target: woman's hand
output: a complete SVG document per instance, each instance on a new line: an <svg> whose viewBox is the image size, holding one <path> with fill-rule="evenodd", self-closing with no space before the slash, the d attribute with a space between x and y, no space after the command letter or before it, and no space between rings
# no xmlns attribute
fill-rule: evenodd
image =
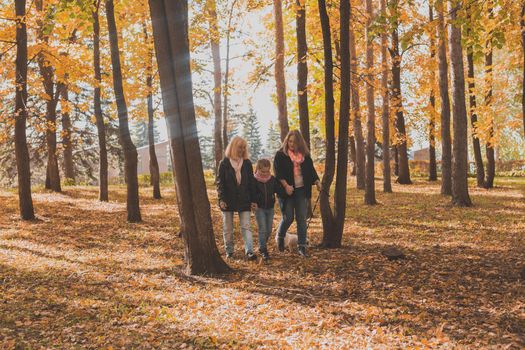
<svg viewBox="0 0 525 350"><path fill-rule="evenodd" d="M286 192L290 197L293 194L294 190L293 186L292 186L288 184L285 187Z"/></svg>
<svg viewBox="0 0 525 350"><path fill-rule="evenodd" d="M227 206L225 202L223 201L219 201L219 205L222 210L226 210Z"/></svg>
<svg viewBox="0 0 525 350"><path fill-rule="evenodd" d="M322 187L320 182L318 179L315 183L316 186L318 191L320 192L322 191Z"/></svg>

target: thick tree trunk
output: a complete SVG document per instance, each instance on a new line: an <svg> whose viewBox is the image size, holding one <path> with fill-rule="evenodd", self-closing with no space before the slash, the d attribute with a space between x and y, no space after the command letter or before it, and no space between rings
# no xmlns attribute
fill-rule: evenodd
<svg viewBox="0 0 525 350"><path fill-rule="evenodd" d="M436 4L438 12L439 24L439 46L438 50L439 68L439 82L441 105L441 131L442 153L442 175L441 194L446 195L452 195L452 153L451 144L450 121L450 103L449 94L448 69L446 43L446 31L444 17L445 5L442 0L437 0Z"/></svg>
<svg viewBox="0 0 525 350"><path fill-rule="evenodd" d="M356 187L359 189L365 189L365 176L366 156L364 140L362 129L360 106L359 87L359 78L357 72L358 68L358 64L354 31L353 30L352 26L350 26L349 38L350 46L350 52L351 62L350 67L351 73L350 73L352 85L351 86L351 102L352 106L351 113L351 118L353 122L353 128L356 150Z"/></svg>
<svg viewBox="0 0 525 350"><path fill-rule="evenodd" d="M461 4L456 0L451 0L452 7L451 16L452 22L450 36L450 47L451 67L453 75L452 83L453 85L453 128L454 132L453 145L452 199L453 204L459 206L472 206L468 191L468 154L467 131L468 127L466 107L464 71L462 45L461 39L462 35L460 25L456 24L457 12L461 9Z"/></svg>
<svg viewBox="0 0 525 350"><path fill-rule="evenodd" d="M164 110L168 123L174 173L176 182L177 198L181 222L181 230L185 245L185 255L187 272L191 274L212 274L226 272L230 269L221 258L216 246L210 212L210 205L206 190L198 140L193 100L188 33L188 13L187 0L149 0L151 15L153 23L153 32L162 93Z"/></svg>
<svg viewBox="0 0 525 350"><path fill-rule="evenodd" d="M522 84L522 113L524 132L524 138L525 136L525 1L522 2L521 13L521 18L520 22L521 32L521 40L522 48L523 62L522 67L523 71Z"/></svg>
<svg viewBox="0 0 525 350"><path fill-rule="evenodd" d="M365 204L372 205L377 204L375 196L375 147L376 143L375 132L375 97L374 86L375 82L374 75L371 73L374 67L373 35L370 28L374 15L373 11L372 0L366 0L366 10L367 14L366 31L366 53L367 69L369 73L367 77L368 82L366 87L367 107L368 111L367 120L367 139L366 152L367 156L366 165L365 202Z"/></svg>
<svg viewBox="0 0 525 350"><path fill-rule="evenodd" d="M430 109L429 128L429 181L437 181L437 165L436 161L435 138L435 88L434 90L435 82L435 72L433 68L430 74L431 83L430 100L431 111ZM435 60L435 55L436 49L434 32L430 36L430 49L431 63L434 64ZM434 20L433 9L433 5L432 0L430 0L429 5L429 21L432 23Z"/></svg>
<svg viewBox="0 0 525 350"><path fill-rule="evenodd" d="M307 144L310 149L309 113L308 106L308 98L307 83L308 77L307 54L306 23L305 0L296 0L296 26L298 63L297 64L297 78L298 108L299 114L300 130Z"/></svg>
<svg viewBox="0 0 525 350"><path fill-rule="evenodd" d="M115 20L113 0L106 0L106 11L110 44L111 59L113 70L113 83L117 107L119 122L119 131L120 141L124 151L125 169L127 189L127 220L130 222L141 222L141 216L139 202L139 195L137 170L138 156L136 148L131 138L129 130L127 106L123 89L121 66L116 24Z"/></svg>
<svg viewBox="0 0 525 350"><path fill-rule="evenodd" d="M485 105L489 119L488 140L486 144L487 170L485 184L485 188L489 189L494 187L495 169L494 137L494 114L492 110L493 84L493 58L492 31L488 33L488 38L486 42L485 67L485 77L487 90L485 94ZM489 18L493 19L493 5L490 0L488 3Z"/></svg>
<svg viewBox="0 0 525 350"><path fill-rule="evenodd" d="M94 94L94 113L96 122L99 151L99 201L108 201L108 161L106 141L106 129L103 117L101 103L101 79L100 56L100 31L99 16L100 0L94 0L94 10L92 14L93 20L93 63L95 83Z"/></svg>
<svg viewBox="0 0 525 350"><path fill-rule="evenodd" d="M320 206L323 228L323 245L328 247L336 244L333 238L334 219L330 203L329 191L334 178L335 170L335 143L334 102L333 79L333 58L331 42L331 29L325 0L318 0L318 3L323 40L324 63L324 77L325 99L324 103L325 111L326 156L325 163L325 169L322 180L322 186L323 190L320 197Z"/></svg>
<svg viewBox="0 0 525 350"><path fill-rule="evenodd" d="M394 0L392 6L394 13L394 20L392 34L392 46L391 50L392 64L392 105L396 112L396 119L395 123L397 139L396 144L398 156L398 177L396 181L401 184L411 184L408 156L407 141L407 136L402 102L401 81L401 58L399 50L399 35L398 30L399 24L397 18L398 12L399 0Z"/></svg>
<svg viewBox="0 0 525 350"><path fill-rule="evenodd" d="M37 56L37 60L40 72L42 76L42 82L46 96L46 128L45 135L48 155L47 160L46 181L45 188L57 192L61 192L61 187L59 169L57 154L57 138L56 133L57 129L56 122L56 108L59 95L55 93L54 72L54 68L47 59L44 51L40 50ZM48 24L46 18L38 20L38 39L40 43L48 44L49 38L44 27ZM35 0L35 7L38 12L42 13L44 9L43 4L43 0Z"/></svg>
<svg viewBox="0 0 525 350"><path fill-rule="evenodd" d="M381 84L382 88L382 136L383 140L382 144L383 158L383 192L388 193L392 193L391 178L390 155L390 111L389 104L388 81L388 55L387 57L388 39L385 27L381 37L382 74ZM381 0L381 10L382 16L386 16L386 0Z"/></svg>
<svg viewBox="0 0 525 350"><path fill-rule="evenodd" d="M153 190L153 199L161 199L160 184L160 174L158 162L155 148L154 127L154 118L153 95L153 49L151 46L151 49L148 53L149 60L146 69L147 72L146 83L148 90L147 98L148 120L148 139L149 153L150 161L149 159L150 180ZM151 42L150 41L147 29L146 23L143 24L145 40L145 45L149 46Z"/></svg>
<svg viewBox="0 0 525 350"><path fill-rule="evenodd" d="M216 0L206 0L206 6L208 19L210 38L210 43L212 54L214 73L214 94L213 105L215 118L214 125L214 143L215 165L215 170L217 170L219 163L223 157L222 123L222 108L221 104L222 92L222 74L221 67L220 44L220 35L216 7Z"/></svg>
<svg viewBox="0 0 525 350"><path fill-rule="evenodd" d="M26 130L26 122L28 113L26 109L27 101L27 65L28 61L27 38L27 27L25 19L26 9L26 0L15 0L15 11L17 20L16 33L16 67L15 118L15 148L17 171L20 215L23 220L31 220L35 219L34 211L31 192L31 178L29 154L27 145Z"/></svg>
<svg viewBox="0 0 525 350"><path fill-rule="evenodd" d="M61 117L62 125L62 140L63 150L64 164L63 162L64 170L64 175L70 184L75 184L75 172L73 158L73 150L71 137L72 133L72 125L69 113L69 108L68 104L69 100L68 87L67 83L62 86L61 91L62 98L61 101L62 119Z"/></svg>
<svg viewBox="0 0 525 350"><path fill-rule="evenodd" d="M280 128L281 141L283 140L288 133L289 129L287 111L286 84L285 82L284 63L284 35L282 9L282 0L273 0L276 36L275 78L276 80L277 104L278 110L278 117Z"/></svg>

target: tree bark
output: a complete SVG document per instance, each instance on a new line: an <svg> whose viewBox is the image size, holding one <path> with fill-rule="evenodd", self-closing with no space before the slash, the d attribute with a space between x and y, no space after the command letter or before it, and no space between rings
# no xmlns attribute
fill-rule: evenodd
<svg viewBox="0 0 525 350"><path fill-rule="evenodd" d="M286 86L284 68L284 35L282 11L282 0L273 0L276 36L275 78L276 80L277 104L278 110L278 117L280 129L281 140L284 140L289 130L287 110Z"/></svg>
<svg viewBox="0 0 525 350"><path fill-rule="evenodd" d="M60 91L55 91L54 73L54 69L46 58L46 53L41 49L37 56L37 60L40 72L42 76L42 81L46 97L46 128L45 135L48 155L47 160L46 181L45 188L57 192L61 192L61 187L57 153L57 142L56 109ZM48 44L49 38L43 27L49 24L43 21L38 19L38 39L40 43ZM37 11L41 13L44 9L43 4L43 0L35 0L35 7Z"/></svg>
<svg viewBox="0 0 525 350"><path fill-rule="evenodd" d="M137 170L138 156L136 148L131 138L129 130L127 106L123 89L123 85L120 58L117 31L114 12L114 5L113 0L106 0L106 11L108 26L112 66L113 70L113 84L118 113L120 142L123 148L124 154L125 170L127 189L127 218L128 222L141 222L141 216L139 204L139 195Z"/></svg>
<svg viewBox="0 0 525 350"><path fill-rule="evenodd" d="M318 0L319 11L323 40L324 64L324 77L325 99L324 103L325 113L326 154L325 165L325 169L322 180L322 186L323 190L320 196L320 206L323 228L323 246L331 246L334 224L334 219L330 203L329 191L335 175L335 138L334 133L335 129L334 114L335 116L334 105L333 76L333 56L331 42L331 29L325 0Z"/></svg>
<svg viewBox="0 0 525 350"><path fill-rule="evenodd" d="M396 119L395 123L397 139L397 143L396 145L398 156L398 177L396 181L401 184L411 184L408 156L407 143L407 136L402 102L401 81L401 57L399 49L399 33L398 12L399 0L393 0L391 5L394 12L393 17L392 42L391 54L392 62L392 105L396 112Z"/></svg>
<svg viewBox="0 0 525 350"><path fill-rule="evenodd" d="M16 33L16 76L15 109L15 149L17 170L19 203L20 215L23 220L31 220L35 219L34 211L31 192L31 178L29 154L27 145L26 130L26 122L28 114L26 107L27 103L27 65L28 61L26 11L26 0L15 0L15 11L17 20Z"/></svg>
<svg viewBox="0 0 525 350"><path fill-rule="evenodd" d="M222 142L225 149L229 143L228 136L228 115L229 77L230 51L231 28L231 24L233 17L233 13L237 0L233 0L230 10L229 15L227 28L226 41L226 51L225 74L224 80L223 101L223 129Z"/></svg>
<svg viewBox="0 0 525 350"><path fill-rule="evenodd" d="M64 176L68 180L70 184L75 184L75 171L73 159L73 149L71 137L72 131L72 125L68 107L69 99L68 86L66 82L61 88L61 93L62 97L61 101L62 119L61 117L62 125L62 143L63 147L64 167Z"/></svg>
<svg viewBox="0 0 525 350"><path fill-rule="evenodd" d="M436 160L435 139L435 88L434 90L435 82L435 71L432 66L430 76L431 82L430 101L431 111L430 109L429 128L429 181L437 181L437 164ZM430 49L431 63L434 64L435 60L435 54L436 50L434 32L430 36ZM432 23L434 20L433 9L433 5L432 0L429 0L429 21Z"/></svg>
<svg viewBox="0 0 525 350"><path fill-rule="evenodd" d="M153 47L150 46L151 44L148 33L146 23L142 25L144 29L145 45L151 47L148 51L148 63L146 69L147 72L146 83L148 91L147 98L148 120L148 135L149 157L150 182L153 187L153 199L161 199L160 184L160 174L158 162L155 148L154 127L154 118L153 95Z"/></svg>
<svg viewBox="0 0 525 350"><path fill-rule="evenodd" d="M441 130L442 152L442 175L441 194L446 195L452 195L452 154L451 143L450 120L450 100L449 95L448 70L446 42L447 42L444 16L445 6L442 0L437 0L436 3L438 12L439 24L439 46L438 50L439 70L439 82L441 105Z"/></svg>
<svg viewBox="0 0 525 350"><path fill-rule="evenodd" d="M99 151L99 201L108 201L108 161L106 141L106 129L103 117L101 103L101 79L100 56L100 29L99 16L100 0L94 0L94 9L92 14L93 20L93 63L95 83L94 94L94 113L96 122Z"/></svg>
<svg viewBox="0 0 525 350"><path fill-rule="evenodd" d="M367 139L366 152L367 156L366 165L365 202L365 204L372 205L377 204L375 196L375 147L376 143L375 132L375 94L374 87L375 81L373 72L374 64L373 35L370 27L374 16L374 12L372 4L372 0L366 0L366 10L367 14L366 29L366 57L368 74L367 77L368 82L366 87L367 107L368 111L367 120Z"/></svg>
<svg viewBox="0 0 525 350"><path fill-rule="evenodd" d="M190 63L190 57L188 31L188 9L187 0L149 0L153 28L154 40L162 93L164 110L167 120L172 151L172 161L176 184L178 206L181 222L181 230L185 245L186 271L191 274L212 274L226 272L230 269L219 255L214 236L209 204L204 178L194 110Z"/></svg>
<svg viewBox="0 0 525 350"><path fill-rule="evenodd" d="M525 136L525 1L522 2L521 11L521 18L520 22L521 32L521 41L522 47L523 63L522 67L523 71L522 82L522 113L524 132L524 138Z"/></svg>
<svg viewBox="0 0 525 350"><path fill-rule="evenodd" d="M452 199L452 204L463 207L472 205L468 191L468 158L467 131L468 127L466 107L465 89L464 68L463 61L461 24L457 24L457 13L461 8L461 3L456 0L451 0L451 16L450 47L451 67L453 75L452 83L453 85L453 128L454 132L453 145Z"/></svg>
<svg viewBox="0 0 525 350"><path fill-rule="evenodd" d="M488 139L486 143L487 170L485 184L485 188L489 189L494 187L495 169L494 138L494 114L492 110L493 84L493 58L492 31L489 31L486 43L485 66L485 75L487 90L485 94L485 104L489 120ZM489 18L493 19L493 3L489 0L488 5Z"/></svg>
<svg viewBox="0 0 525 350"><path fill-rule="evenodd" d="M215 165L215 172L218 168L219 162L223 159L223 154L222 125L222 108L221 104L222 92L222 74L221 67L220 44L220 35L216 7L216 0L207 0L206 3L210 36L210 43L212 54L214 73L214 94L213 105L215 118L214 125L214 143Z"/></svg>
<svg viewBox="0 0 525 350"><path fill-rule="evenodd" d="M359 78L357 72L358 68L358 64L355 39L355 34L351 25L350 28L349 34L350 48L350 52L351 62L350 67L351 73L350 73L352 85L351 86L351 101L352 107L351 114L351 118L353 122L354 135L356 150L356 187L359 189L365 189L365 176L366 156L364 140L362 129L360 106L359 87Z"/></svg>
<svg viewBox="0 0 525 350"><path fill-rule="evenodd" d="M298 63L297 64L297 79L298 105L300 128L301 133L306 142L309 149L310 147L309 115L308 104L308 100L307 81L308 77L307 54L306 22L305 0L296 0L296 26Z"/></svg>
<svg viewBox="0 0 525 350"><path fill-rule="evenodd" d="M395 145L393 146L394 152L394 174L395 176L399 176L399 154L397 145Z"/></svg>
<svg viewBox="0 0 525 350"><path fill-rule="evenodd" d="M349 137L350 157L351 162L352 160L352 165L351 174L352 176L356 176L357 171L356 162L357 162L356 157L356 148L354 135L350 135Z"/></svg>
<svg viewBox="0 0 525 350"><path fill-rule="evenodd" d="M478 137L477 126L477 117L476 110L477 106L475 88L474 54L472 45L468 45L467 50L468 76L469 102L469 109L472 131L472 141L476 167L477 187L484 188L485 176L484 166L481 152L480 141ZM469 23L471 20L470 6L467 6L467 14L469 18ZM467 37L470 33L470 29L467 29Z"/></svg>
<svg viewBox="0 0 525 350"><path fill-rule="evenodd" d="M382 144L383 158L383 192L388 193L392 193L391 178L390 155L390 111L389 104L388 81L388 57L387 55L388 41L386 25L383 29L384 31L381 36L382 75L381 83L382 89L382 136L383 140ZM381 12L383 17L386 17L386 0L381 0Z"/></svg>

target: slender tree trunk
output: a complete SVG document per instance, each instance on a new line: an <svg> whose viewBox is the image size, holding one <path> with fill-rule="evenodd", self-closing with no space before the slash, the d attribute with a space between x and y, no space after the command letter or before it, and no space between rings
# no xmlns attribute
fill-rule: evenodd
<svg viewBox="0 0 525 350"><path fill-rule="evenodd" d="M351 173L352 176L356 176L357 171L356 162L357 162L356 157L356 150L355 139L353 135L350 135L349 140L350 154L350 158L352 162L352 166Z"/></svg>
<svg viewBox="0 0 525 350"><path fill-rule="evenodd" d="M352 86L351 87L351 102L352 106L351 113L351 118L353 122L354 135L356 150L356 184L358 189L365 189L365 176L366 156L364 140L362 129L360 106L359 87L359 78L357 74L358 64L355 40L355 34L351 25L350 27L349 37L350 45L350 51L351 63L350 65Z"/></svg>
<svg viewBox="0 0 525 350"><path fill-rule="evenodd" d="M55 91L54 74L54 68L46 58L46 54L42 48L37 55L37 59L42 79L44 90L47 96L46 101L46 131L45 133L48 157L47 158L46 183L46 188L56 192L61 192L61 187L59 169L57 155L57 138L56 133L57 129L56 122L56 108L59 96L59 91ZM38 38L39 42L45 45L49 42L49 38L44 27L49 24L39 18L38 23ZM35 7L38 12L42 13L44 9L43 4L43 0L35 0Z"/></svg>
<svg viewBox="0 0 525 350"><path fill-rule="evenodd" d="M372 4L372 0L366 0L366 10L367 14L366 31L366 55L368 75L367 77L368 83L366 87L367 106L368 110L367 123L367 143L366 148L367 152L366 171L365 198L365 204L372 205L377 204L375 196L375 147L376 143L375 132L375 93L374 88L375 80L372 72L374 65L373 35L370 27L374 16L374 12Z"/></svg>
<svg viewBox="0 0 525 350"><path fill-rule="evenodd" d="M394 174L395 176L399 176L399 153L397 145L395 145L393 146L394 150Z"/></svg>
<svg viewBox="0 0 525 350"><path fill-rule="evenodd" d="M485 188L489 189L494 187L495 169L494 138L494 114L492 110L493 84L493 51L492 38L493 32L489 31L486 43L485 66L485 75L487 90L485 94L485 104L489 121L488 140L486 144L487 170L485 185ZM489 0L488 5L489 18L493 19L493 3Z"/></svg>
<svg viewBox="0 0 525 350"><path fill-rule="evenodd" d="M101 103L101 79L100 56L100 31L99 16L100 0L94 0L94 10L92 14L93 20L93 63L95 83L94 94L94 113L96 122L99 151L99 201L108 201L108 162L106 140L106 129L103 117Z"/></svg>
<svg viewBox="0 0 525 350"><path fill-rule="evenodd" d="M230 269L219 255L214 236L209 201L206 190L198 140L193 100L188 32L188 9L187 0L149 0L156 53L158 63L164 110L168 124L176 184L178 206L181 220L181 230L185 245L186 271L191 274L212 274L226 272Z"/></svg>
<svg viewBox="0 0 525 350"><path fill-rule="evenodd" d="M214 127L214 142L215 164L215 172L218 168L219 163L223 157L222 123L222 108L221 104L222 92L222 74L221 67L220 44L220 35L216 7L216 0L206 0L206 6L208 19L210 38L210 44L212 53L214 72L214 94L213 105L215 118Z"/></svg>
<svg viewBox="0 0 525 350"><path fill-rule="evenodd" d="M461 206L472 206L468 191L468 154L467 131L468 127L466 107L464 71L462 45L462 39L461 26L456 23L457 13L461 8L461 3L456 0L451 0L452 7L451 16L452 23L450 34L450 47L451 67L453 75L453 128L454 132L453 145L452 201L454 205Z"/></svg>
<svg viewBox="0 0 525 350"><path fill-rule="evenodd" d="M402 102L401 81L401 56L399 50L399 25L397 17L398 13L399 0L392 0L392 6L394 13L393 19L392 42L391 54L392 60L392 94L391 92L393 108L396 112L396 119L395 123L397 139L398 167L399 165L397 182L401 184L411 184L408 156L407 141L407 136Z"/></svg>
<svg viewBox="0 0 525 350"><path fill-rule="evenodd" d="M143 23L145 43L150 48L148 54L149 60L146 69L147 72L146 83L148 90L147 98L148 120L148 137L149 153L150 161L149 159L150 180L153 187L153 199L161 199L160 184L160 174L158 162L155 148L154 127L154 118L153 95L153 48L150 41L147 29L146 23Z"/></svg>
<svg viewBox="0 0 525 350"><path fill-rule="evenodd" d="M66 82L61 89L62 100L61 98L62 122L62 139L64 162L64 175L66 179L68 179L71 184L75 184L75 172L73 158L73 150L71 137L72 131L72 125L69 113L69 107L68 105L69 101L68 86Z"/></svg>
<svg viewBox="0 0 525 350"><path fill-rule="evenodd" d="M286 84L285 82L284 63L284 35L282 11L282 0L273 0L276 36L276 46L275 69L275 73L277 96L278 117L280 128L281 141L283 140L288 133L289 129L287 111Z"/></svg>
<svg viewBox="0 0 525 350"><path fill-rule="evenodd" d="M522 113L524 132L524 138L525 136L525 1L522 2L521 11L521 18L520 22L521 32L521 39L523 59L522 66L523 71L522 84Z"/></svg>
<svg viewBox="0 0 525 350"><path fill-rule="evenodd" d="M468 78L469 100L469 109L472 131L472 138L473 148L476 166L476 170L477 186L481 188L484 187L484 181L485 175L483 161L481 152L480 141L478 137L477 124L477 117L476 110L477 106L475 88L475 80L474 59L473 48L471 44L467 48ZM469 19L469 22L471 22L470 6L467 6L467 11ZM467 36L470 36L470 29L467 29Z"/></svg>
<svg viewBox="0 0 525 350"><path fill-rule="evenodd" d="M127 218L128 222L141 222L141 216L139 202L139 195L137 170L138 156L136 148L131 138L129 130L127 106L123 89L122 75L116 24L115 20L113 0L106 0L106 11L110 44L111 59L113 70L113 83L118 113L119 123L119 131L120 141L124 151L125 169L127 189Z"/></svg>
<svg viewBox="0 0 525 350"><path fill-rule="evenodd" d="M383 192L388 193L392 193L391 179L390 156L390 111L389 104L388 81L388 58L387 54L388 42L388 38L385 25L384 31L381 36L382 75L381 83L382 89L382 136L383 140L382 144L383 158ZM386 17L386 0L381 0L381 13L383 17Z"/></svg>
<svg viewBox="0 0 525 350"><path fill-rule="evenodd" d="M429 129L429 181L437 181L437 164L436 160L435 139L435 88L434 90L435 82L435 71L433 66L430 75L431 83L430 100L430 104L431 108L430 112ZM435 55L436 49L434 32L430 36L430 46L431 60L432 66L435 62ZM433 8L433 4L431 0L429 2L429 20L431 23L434 21Z"/></svg>
<svg viewBox="0 0 525 350"><path fill-rule="evenodd" d="M27 65L28 57L27 43L26 6L26 0L15 0L15 11L17 20L16 33L16 70L15 75L16 79L15 106L15 148L17 171L20 215L23 220L31 220L35 219L34 211L31 192L31 176L29 154L27 145L26 130L27 111L26 107L27 103Z"/></svg>
<svg viewBox="0 0 525 350"><path fill-rule="evenodd" d="M446 31L444 17L445 5L442 0L437 0L436 3L438 12L439 24L439 46L438 50L439 68L439 83L441 103L441 130L442 152L442 175L441 194L446 195L452 195L452 153L451 144L450 121L450 101L449 96L448 69L446 43Z"/></svg>
<svg viewBox="0 0 525 350"><path fill-rule="evenodd" d="M333 58L331 40L331 29L325 0L318 0L320 18L323 40L324 64L324 77L325 99L324 103L325 111L326 156L325 163L325 169L322 180L322 186L323 190L320 197L320 206L323 228L323 246L331 246L334 224L334 219L330 203L329 191L335 175L335 138L334 134L335 130L334 116L335 114L334 107L333 74Z"/></svg>
<svg viewBox="0 0 525 350"><path fill-rule="evenodd" d="M229 77L230 51L230 46L231 32L232 30L231 25L233 18L233 14L235 7L237 1L235 0L232 3L229 14L227 30L226 37L226 51L225 74L224 80L223 101L223 130L222 141L225 149L227 146L229 141L228 138L228 115Z"/></svg>
<svg viewBox="0 0 525 350"><path fill-rule="evenodd" d="M307 144L310 149L309 113L308 106L308 100L307 81L308 77L307 54L306 22L305 0L296 0L296 24L297 46L298 63L297 64L297 78L298 106L300 126L300 130Z"/></svg>

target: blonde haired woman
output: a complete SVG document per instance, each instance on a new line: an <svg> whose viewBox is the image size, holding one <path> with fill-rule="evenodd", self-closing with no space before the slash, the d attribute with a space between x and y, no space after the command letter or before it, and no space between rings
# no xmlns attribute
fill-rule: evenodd
<svg viewBox="0 0 525 350"><path fill-rule="evenodd" d="M302 134L297 130L291 130L284 139L281 148L277 152L274 159L275 178L280 181L285 190L284 194L279 196L279 202L282 213L282 219L278 228L278 250L284 251L284 239L287 231L295 218L297 223L298 245L299 254L304 257L308 256L306 251L307 233L307 200L312 196L312 185L316 185L319 191L321 190L321 185L307 146Z"/></svg>
<svg viewBox="0 0 525 350"><path fill-rule="evenodd" d="M250 210L256 207L256 190L252 164L249 157L247 142L239 136L234 136L226 149L224 159L220 162L217 173L216 182L220 208L223 214L223 236L227 258L232 258L234 252L233 227L233 219L235 211L239 214L240 224L244 244L246 259L255 261L256 257L253 251L253 239L250 227Z"/></svg>

